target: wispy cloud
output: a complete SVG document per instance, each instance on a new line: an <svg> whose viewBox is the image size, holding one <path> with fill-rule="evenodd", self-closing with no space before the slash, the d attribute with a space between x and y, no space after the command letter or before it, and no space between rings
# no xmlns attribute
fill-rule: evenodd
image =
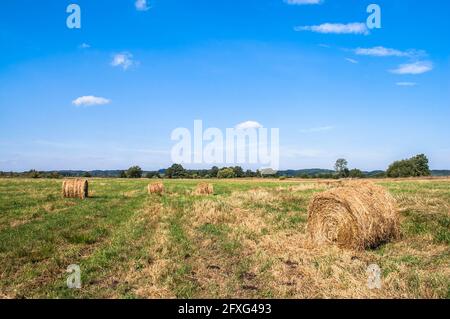
<svg viewBox="0 0 450 319"><path fill-rule="evenodd" d="M359 62L357 60L349 58L346 58L345 60L350 63L354 64L358 64Z"/></svg>
<svg viewBox="0 0 450 319"><path fill-rule="evenodd" d="M122 52L124 53L115 54L111 63L112 66L116 67L120 67L126 70L132 66L136 64L135 63L133 60L133 56L131 53L127 52Z"/></svg>
<svg viewBox="0 0 450 319"><path fill-rule="evenodd" d="M235 128L239 130L252 129L258 129L263 127L263 125L258 122L254 121L247 121L237 124Z"/></svg>
<svg viewBox="0 0 450 319"><path fill-rule="evenodd" d="M88 106L103 105L108 104L112 101L110 100L102 97L90 96L81 96L71 102L76 106Z"/></svg>
<svg viewBox="0 0 450 319"><path fill-rule="evenodd" d="M284 0L284 2L290 5L313 5L320 4L324 2L324 0Z"/></svg>
<svg viewBox="0 0 450 319"><path fill-rule="evenodd" d="M365 23L350 23L346 24L336 23L325 23L320 25L306 26L298 26L293 29L296 31L308 31L325 34L361 34L368 35L369 31Z"/></svg>
<svg viewBox="0 0 450 319"><path fill-rule="evenodd" d="M300 130L301 133L309 133L324 132L333 130L336 127L332 126L322 126L320 127L316 127L305 129Z"/></svg>
<svg viewBox="0 0 450 319"><path fill-rule="evenodd" d="M139 11L147 11L151 8L150 7L147 0L136 0L135 5L136 9Z"/></svg>
<svg viewBox="0 0 450 319"><path fill-rule="evenodd" d="M417 83L415 82L397 82L396 84L397 86L408 87L412 87L417 86Z"/></svg>
<svg viewBox="0 0 450 319"><path fill-rule="evenodd" d="M83 43L78 47L82 49L87 49L91 47L92 46L86 43Z"/></svg>
<svg viewBox="0 0 450 319"><path fill-rule="evenodd" d="M391 73L403 75L409 74L414 75L422 74L430 71L434 68L432 62L428 61L419 61L412 63L402 64L397 68L389 71L391 72Z"/></svg>
<svg viewBox="0 0 450 319"><path fill-rule="evenodd" d="M383 47L384 46L375 46L377 47L367 48L358 48L354 50L355 54L364 56L385 57L392 57L390 56L399 57L414 57L423 56L427 54L423 51L417 50L411 50L403 51L395 49Z"/></svg>

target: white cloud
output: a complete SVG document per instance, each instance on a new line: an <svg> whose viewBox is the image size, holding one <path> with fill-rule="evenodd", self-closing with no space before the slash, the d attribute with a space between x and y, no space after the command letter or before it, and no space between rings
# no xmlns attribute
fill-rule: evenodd
<svg viewBox="0 0 450 319"><path fill-rule="evenodd" d="M284 2L290 5L311 5L320 4L324 1L322 0L284 0Z"/></svg>
<svg viewBox="0 0 450 319"><path fill-rule="evenodd" d="M310 133L323 132L330 131L334 129L334 126L323 126L319 127L316 127L305 129L300 130L301 133Z"/></svg>
<svg viewBox="0 0 450 319"><path fill-rule="evenodd" d="M355 54L360 55L366 56L385 57L393 56L398 57L414 57L423 56L427 54L423 51L417 50L413 50L401 51L396 49L388 48L381 46L375 46L377 47L367 48L358 48L354 50Z"/></svg>
<svg viewBox="0 0 450 319"><path fill-rule="evenodd" d="M88 96L81 96L83 97L79 97L71 102L76 106L86 106L103 105L108 104L112 101L110 100L102 97Z"/></svg>
<svg viewBox="0 0 450 319"><path fill-rule="evenodd" d="M115 54L111 63L112 66L117 67L121 67L125 70L134 65L135 63L133 60L133 55L127 52L122 52L124 53Z"/></svg>
<svg viewBox="0 0 450 319"><path fill-rule="evenodd" d="M87 49L91 47L92 46L86 43L83 43L78 47L82 49Z"/></svg>
<svg viewBox="0 0 450 319"><path fill-rule="evenodd" d="M354 64L358 64L359 62L357 60L349 58L344 59L350 63Z"/></svg>
<svg viewBox="0 0 450 319"><path fill-rule="evenodd" d="M150 9L150 7L147 2L147 0L136 0L135 5L136 9L139 11L146 11Z"/></svg>
<svg viewBox="0 0 450 319"><path fill-rule="evenodd" d="M361 34L368 35L369 31L365 23L350 23L346 24L334 23L323 23L325 24L310 26L298 26L293 29L296 31L309 31L318 33L329 34Z"/></svg>
<svg viewBox="0 0 450 319"><path fill-rule="evenodd" d="M397 82L396 85L399 86L406 87L410 87L417 86L417 83L413 82Z"/></svg>
<svg viewBox="0 0 450 319"><path fill-rule="evenodd" d="M258 129L263 127L261 124L255 121L245 121L247 122L243 122L237 125L236 126L235 128L239 130L252 129Z"/></svg>
<svg viewBox="0 0 450 319"><path fill-rule="evenodd" d="M416 75L425 73L430 71L434 68L432 62L428 61L418 61L418 62L403 64L398 67L398 68L391 70L390 71L391 73L403 75L408 74Z"/></svg>
<svg viewBox="0 0 450 319"><path fill-rule="evenodd" d="M400 51L395 49L387 48L380 46L376 46L378 47L368 48L357 48L354 53L358 55L371 56L383 57L388 56L394 56L401 57L409 55L405 52Z"/></svg>

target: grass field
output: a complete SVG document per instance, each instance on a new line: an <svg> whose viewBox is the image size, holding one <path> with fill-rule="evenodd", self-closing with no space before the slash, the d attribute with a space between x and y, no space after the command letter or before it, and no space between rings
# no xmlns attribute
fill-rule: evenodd
<svg viewBox="0 0 450 319"><path fill-rule="evenodd" d="M197 180L165 180L166 193L162 196L146 194L148 180L94 179L89 181L91 198L85 200L63 199L61 195L61 180L0 179L0 298L210 298L233 297L252 298L450 298L450 180L426 180L376 181L388 189L397 200L400 208L402 238L372 250L357 252L331 247L313 247L308 243L305 232L308 202L312 195L327 188L327 183L316 181L214 180L215 195L211 196L193 195ZM78 264L81 268L83 287L79 289L67 289L65 268L71 264ZM382 269L382 289L370 290L367 286L367 266L374 263Z"/></svg>

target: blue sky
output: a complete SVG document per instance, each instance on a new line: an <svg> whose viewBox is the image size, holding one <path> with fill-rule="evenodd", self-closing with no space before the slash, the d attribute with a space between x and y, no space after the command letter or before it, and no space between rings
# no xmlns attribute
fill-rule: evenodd
<svg viewBox="0 0 450 319"><path fill-rule="evenodd" d="M103 0L3 0L0 6L0 170L119 169L136 164L147 170L170 166L171 132L178 127L192 128L194 119L202 119L205 127L228 128L245 121L256 121L266 127L280 129L280 168L332 168L337 157L347 158L350 166L366 170L385 169L391 161L426 152L434 169L450 168L450 41L449 2L440 0L421 1L415 0L325 0L307 4L300 0L154 0L138 3L134 0L107 1ZM366 7L375 2L382 8L382 28L365 33L349 24L366 22ZM82 26L80 30L66 28L66 7L72 3L80 4Z"/></svg>

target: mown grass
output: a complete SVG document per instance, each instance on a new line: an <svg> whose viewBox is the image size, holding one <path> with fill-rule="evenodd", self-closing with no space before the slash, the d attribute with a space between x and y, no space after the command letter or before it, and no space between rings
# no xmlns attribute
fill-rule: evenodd
<svg viewBox="0 0 450 319"><path fill-rule="evenodd" d="M148 180L90 179L91 197L85 200L63 199L60 194L61 180L0 179L0 297L23 298L156 298L164 297L199 298L241 297L248 298L351 298L355 297L414 298L450 298L450 180L377 181L391 192L398 201L401 217L402 238L374 249L361 252L344 251L335 247L317 248L308 246L306 238L307 208L311 196L327 188L327 184L314 181L240 180L214 180L214 195L204 196L194 195L197 180L164 180L166 192L162 196L146 194ZM382 268L383 289L370 291L366 285L366 267L375 262ZM66 267L77 263L81 268L82 288L78 290L68 289Z"/></svg>

